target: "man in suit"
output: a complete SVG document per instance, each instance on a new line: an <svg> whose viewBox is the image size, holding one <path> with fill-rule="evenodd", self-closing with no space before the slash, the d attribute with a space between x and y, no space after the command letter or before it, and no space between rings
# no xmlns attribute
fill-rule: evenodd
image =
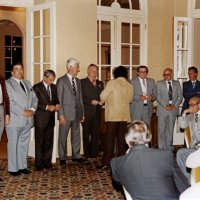
<svg viewBox="0 0 200 200"><path fill-rule="evenodd" d="M119 66L114 69L113 76L114 74L115 79L109 81L104 89L100 95L101 103L105 103L105 113L106 129L106 133L104 138L104 142L103 155L102 164L96 167L103 169L109 169L110 161L114 155L115 145L115 140L117 145L117 149L116 151L118 156L123 155L126 150L126 144L124 135L127 127L127 123L130 122L130 103L132 102L133 92L133 88L127 79L128 77L128 72L125 66Z"/></svg>
<svg viewBox="0 0 200 200"><path fill-rule="evenodd" d="M97 80L98 72L98 67L94 64L90 64L88 67L87 72L88 76L85 78L81 80L82 91L83 95L83 102L84 106L85 118L84 122L82 123L83 129L83 144L84 154L85 158L95 158L98 156L99 152L99 131L101 116L100 94L104 87L102 81Z"/></svg>
<svg viewBox="0 0 200 200"><path fill-rule="evenodd" d="M6 127L7 136L8 140L8 171L11 175L16 176L20 174L29 174L32 172L27 169L27 156L29 144L31 133L31 128L33 125L33 115L37 107L38 100L32 88L30 81L26 80L23 80L23 68L22 64L18 63L13 65L11 71L12 77L6 81L7 90L10 101L10 123Z"/></svg>
<svg viewBox="0 0 200 200"><path fill-rule="evenodd" d="M9 124L10 120L10 103L6 88L5 81L5 80L0 74L0 139L1 141L1 137L5 126L5 124ZM0 177L0 181L3 181L2 177L1 179Z"/></svg>
<svg viewBox="0 0 200 200"><path fill-rule="evenodd" d="M56 76L54 71L52 70L45 70L44 74L43 81L40 82L34 85L33 88L35 92L38 99L38 105L37 110L34 116L35 134L35 161L36 169L39 171L45 169L52 169L53 167L51 163L53 146L54 129L55 121L55 111L58 111L60 108L59 102L57 94L57 89L55 84L53 84L54 81Z"/></svg>
<svg viewBox="0 0 200 200"><path fill-rule="evenodd" d="M148 148L145 144L151 141L151 134L148 129L148 127L143 121L137 120L132 122L128 128L128 132L125 138L129 148L126 154L120 157L114 158L111 161L111 167L112 171L113 179L122 185L128 192L132 198L132 199L137 200L141 199L144 200L178 200L179 195L189 186L187 180L181 172L174 158L172 151L168 150L164 150L154 149Z"/></svg>
<svg viewBox="0 0 200 200"><path fill-rule="evenodd" d="M59 127L58 152L61 166L65 166L67 157L67 136L71 127L71 133L72 153L72 161L79 162L84 162L85 160L81 157L80 152L80 122L84 122L84 111L82 95L81 83L79 79L75 77L80 70L79 65L79 60L73 58L68 59L66 64L67 72L64 76L60 77L57 81L57 88L58 96L61 107L62 108L58 111Z"/></svg>
<svg viewBox="0 0 200 200"><path fill-rule="evenodd" d="M131 113L132 121L135 120L142 120L148 124L149 126L151 122L151 121L153 102L156 97L156 87L155 82L153 79L149 78L147 78L148 72L148 68L145 66L139 66L137 69L137 73L138 77L130 81L133 86L133 92L134 90L133 100L131 106Z"/></svg>
<svg viewBox="0 0 200 200"><path fill-rule="evenodd" d="M182 116L180 116L178 120L179 124L180 127L184 129L185 128L189 127L191 136L191 147L189 148L182 148L178 150L177 155L177 162L185 176L190 180L190 175L186 169L186 160L189 155L190 154L200 148L200 97L192 97L189 101L189 108L188 108L183 112Z"/></svg>
<svg viewBox="0 0 200 200"><path fill-rule="evenodd" d="M200 81L197 80L198 73L198 69L195 67L193 66L188 68L188 74L189 80L183 83L183 93L184 101L182 109L181 114L183 114L184 110L188 108L189 106L189 101L191 98L191 97L195 96L200 97Z"/></svg>
<svg viewBox="0 0 200 200"><path fill-rule="evenodd" d="M166 68L163 73L164 80L162 80L157 82L157 100L158 104L157 108L158 124L158 145L160 149L173 149L173 132L176 118L179 114L179 106L182 100L182 92L181 87L179 81L174 80L172 79L173 73L172 69L168 68Z"/></svg>

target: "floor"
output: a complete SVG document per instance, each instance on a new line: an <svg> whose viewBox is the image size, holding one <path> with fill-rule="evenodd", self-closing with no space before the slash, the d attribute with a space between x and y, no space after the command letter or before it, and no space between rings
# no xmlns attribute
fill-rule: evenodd
<svg viewBox="0 0 200 200"><path fill-rule="evenodd" d="M5 135L4 135L0 144L0 176L5 180L2 182L0 182L0 200L14 200L18 199L23 200L48 200L46 199L55 200L98 200L125 200L122 194L113 188L110 174L110 170L106 170L96 169L96 165L101 161L99 159L95 161L85 164L78 164L73 162L69 158L66 168L62 168L58 165L55 165L55 169L49 171L41 172L35 171L33 158L28 158L28 162L30 170L32 171L32 175L21 175L17 177L13 177L7 173L7 166L6 145L7 141Z"/></svg>

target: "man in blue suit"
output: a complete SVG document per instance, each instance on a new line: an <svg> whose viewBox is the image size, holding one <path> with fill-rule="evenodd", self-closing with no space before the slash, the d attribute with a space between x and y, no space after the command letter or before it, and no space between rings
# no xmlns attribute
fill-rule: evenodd
<svg viewBox="0 0 200 200"><path fill-rule="evenodd" d="M188 108L189 108L189 101L192 97L197 96L195 97L200 97L200 81L197 80L198 73L198 69L195 67L193 66L188 68L188 73L189 81L184 82L183 85L183 93L184 101L182 109L181 114L183 114L184 110Z"/></svg>

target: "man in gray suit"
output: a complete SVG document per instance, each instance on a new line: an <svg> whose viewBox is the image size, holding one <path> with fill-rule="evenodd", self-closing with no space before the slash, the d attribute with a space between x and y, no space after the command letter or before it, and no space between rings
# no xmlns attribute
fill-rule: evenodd
<svg viewBox="0 0 200 200"><path fill-rule="evenodd" d="M112 159L111 162L112 173L114 180L120 183L128 192L134 200L178 200L179 195L189 186L187 180L181 172L174 158L172 151L168 150L164 150L154 149L148 148L145 144L151 141L151 135L146 124L143 121L137 120L132 122L128 128L128 132L125 137L127 145L128 143L129 148L125 155Z"/></svg>
<svg viewBox="0 0 200 200"><path fill-rule="evenodd" d="M33 115L37 107L38 100L32 88L30 81L26 80L22 80L23 78L23 68L22 64L18 63L12 66L12 77L6 81L6 85L8 94L10 101L10 123L6 127L7 136L8 140L8 171L11 175L16 176L20 174L28 174L32 173L27 169L27 156L29 144L31 133L31 128L33 125Z"/></svg>
<svg viewBox="0 0 200 200"><path fill-rule="evenodd" d="M157 100L158 104L157 108L158 124L158 145L160 149L173 149L173 132L176 118L179 114L179 106L182 100L182 92L181 87L179 81L173 80L172 79L173 73L172 69L168 68L166 68L163 73L164 80L158 81L157 84Z"/></svg>
<svg viewBox="0 0 200 200"><path fill-rule="evenodd" d="M133 89L134 93L133 97L133 101L131 105L131 115L132 121L135 120L142 120L148 124L149 126L151 122L152 110L152 106L153 102L156 97L156 89L155 82L153 79L149 78L147 78L148 72L148 68L145 66L139 66L137 69L137 73L138 77L130 81L133 86Z"/></svg>
<svg viewBox="0 0 200 200"><path fill-rule="evenodd" d="M61 166L65 166L67 157L67 137L71 127L71 132L72 154L72 161L79 162L84 162L85 160L81 158L80 151L80 122L84 122L84 114L82 94L81 84L79 79L75 77L78 73L80 71L79 66L79 60L73 58L68 59L66 64L67 72L64 76L60 77L57 81L57 88L58 96L61 108L58 112L58 117L60 125L59 128L58 151Z"/></svg>
<svg viewBox="0 0 200 200"><path fill-rule="evenodd" d="M187 172L186 167L186 162L188 155L200 148L200 98L198 97L192 97L189 101L189 108L185 110L184 111L181 117L179 117L178 123L179 121L179 126L184 129L188 127L189 127L191 136L191 147L189 148L182 148L178 150L177 155L177 162L185 176L190 180L190 174Z"/></svg>

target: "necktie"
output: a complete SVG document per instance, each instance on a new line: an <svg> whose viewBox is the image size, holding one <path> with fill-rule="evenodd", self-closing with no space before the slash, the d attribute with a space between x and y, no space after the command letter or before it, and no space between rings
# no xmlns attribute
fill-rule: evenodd
<svg viewBox="0 0 200 200"><path fill-rule="evenodd" d="M146 83L144 78L143 80L142 78L143 86L146 87Z"/></svg>
<svg viewBox="0 0 200 200"><path fill-rule="evenodd" d="M20 85L24 92L26 93L25 87L24 86L22 82L20 80Z"/></svg>
<svg viewBox="0 0 200 200"><path fill-rule="evenodd" d="M198 120L198 114L196 112L195 117L195 121L197 124Z"/></svg>
<svg viewBox="0 0 200 200"><path fill-rule="evenodd" d="M193 88L194 90L195 86L195 82L192 82Z"/></svg>
<svg viewBox="0 0 200 200"><path fill-rule="evenodd" d="M168 83L169 85L168 95L169 97L169 101L172 101L172 96L173 92L170 80Z"/></svg>
<svg viewBox="0 0 200 200"><path fill-rule="evenodd" d="M50 86L48 84L47 89L47 91L49 99L51 100L50 90Z"/></svg>
<svg viewBox="0 0 200 200"><path fill-rule="evenodd" d="M74 79L76 78L72 77L72 87L75 97L76 95L76 88Z"/></svg>

